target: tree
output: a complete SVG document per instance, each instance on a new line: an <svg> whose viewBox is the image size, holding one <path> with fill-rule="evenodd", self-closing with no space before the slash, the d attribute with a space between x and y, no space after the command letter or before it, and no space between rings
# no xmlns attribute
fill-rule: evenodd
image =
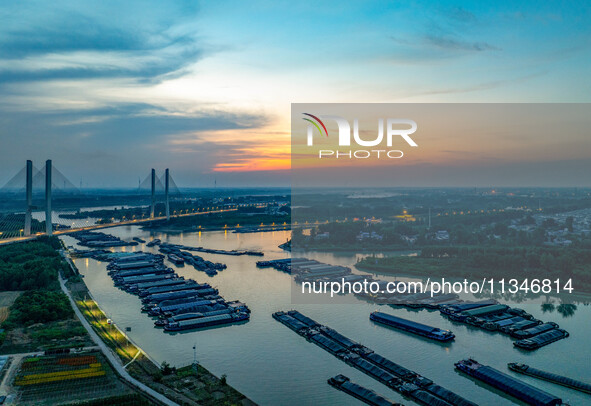
<svg viewBox="0 0 591 406"><path fill-rule="evenodd" d="M574 219L572 216L568 216L565 221L565 225L569 232L573 232L573 225Z"/></svg>

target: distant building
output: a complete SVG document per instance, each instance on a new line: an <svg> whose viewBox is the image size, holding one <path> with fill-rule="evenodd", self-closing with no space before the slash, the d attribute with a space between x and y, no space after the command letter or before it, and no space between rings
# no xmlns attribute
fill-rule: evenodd
<svg viewBox="0 0 591 406"><path fill-rule="evenodd" d="M450 237L449 232L446 230L442 230L431 233L430 233L426 235L426 239L430 240L441 241L449 241Z"/></svg>
<svg viewBox="0 0 591 406"><path fill-rule="evenodd" d="M357 241L361 241L369 239L378 240L382 240L384 236L377 234L378 233L371 231L373 232L361 232L356 236Z"/></svg>
<svg viewBox="0 0 591 406"><path fill-rule="evenodd" d="M394 216L395 219L401 221L408 222L412 222L416 221L416 219L412 214L411 216L405 208L402 213L402 214Z"/></svg>

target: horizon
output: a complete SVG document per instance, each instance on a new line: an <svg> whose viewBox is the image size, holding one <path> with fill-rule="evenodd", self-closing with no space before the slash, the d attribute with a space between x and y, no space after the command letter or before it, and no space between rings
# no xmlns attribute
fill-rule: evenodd
<svg viewBox="0 0 591 406"><path fill-rule="evenodd" d="M360 1L335 14L335 4L314 5L314 13L309 13L309 4L291 4L290 14L280 5L259 2L225 7L210 3L177 2L163 9L156 4L107 2L91 5L64 0L54 8L37 7L35 2L1 5L0 90L4 94L0 106L0 182L10 178L29 158L40 162L49 156L74 184L81 182L97 187L121 187L132 185L152 167L170 167L179 185L274 186L289 185L291 164L289 111L291 103L305 101L334 102L429 103L531 102L590 103L591 33L588 7L548 3L497 4L494 9L474 1L443 2L433 7L417 4L372 5ZM555 162L550 157L537 157L535 162L551 165L558 175L549 182L560 183L564 177L581 177L591 159L587 144L576 143L569 145ZM436 172L446 172L463 185L477 183L454 172L459 159L440 149L430 156L439 166ZM536 169L519 168L518 156L510 163L516 170L509 179L514 183L532 184ZM462 168L486 179L488 168L479 160L461 163ZM419 185L438 184L427 171L412 181ZM484 154L483 145L471 145L462 154ZM530 139L514 145L525 148L536 143ZM508 162L493 164L492 168L502 172ZM590 185L586 176L569 182ZM264 23L254 27L247 22L254 18Z"/></svg>

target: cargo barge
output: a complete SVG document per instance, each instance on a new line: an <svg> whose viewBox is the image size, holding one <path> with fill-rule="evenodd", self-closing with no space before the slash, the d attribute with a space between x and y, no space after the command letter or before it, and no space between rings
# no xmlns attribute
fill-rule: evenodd
<svg viewBox="0 0 591 406"><path fill-rule="evenodd" d="M235 313L231 314L224 314L181 321L169 323L164 326L164 330L168 332L174 332L204 328L224 324L235 323L249 320L250 316L248 313Z"/></svg>
<svg viewBox="0 0 591 406"><path fill-rule="evenodd" d="M510 335L515 338L522 339L529 338L548 331L559 328L559 324L551 322L546 322L548 323L541 324L531 328L520 330L510 332Z"/></svg>
<svg viewBox="0 0 591 406"><path fill-rule="evenodd" d="M178 244L162 243L161 247L172 250L181 250L199 252L214 254L236 256L241 256L245 255L250 256L264 256L264 253L260 251L246 250L229 250L213 249L209 249L201 247L195 247Z"/></svg>
<svg viewBox="0 0 591 406"><path fill-rule="evenodd" d="M527 350L534 350L542 347L559 340L569 337L569 333L567 331L560 329L554 329L538 335L533 337L519 340L512 344L517 347Z"/></svg>
<svg viewBox="0 0 591 406"><path fill-rule="evenodd" d="M161 244L161 240L159 239L155 239L151 241L146 244L147 247L153 247L153 246Z"/></svg>
<svg viewBox="0 0 591 406"><path fill-rule="evenodd" d="M460 303L450 305L440 306L440 313L444 315L448 315L461 312L467 310L475 309L481 307L498 304L497 300L490 299L484 300L476 302L472 302Z"/></svg>
<svg viewBox="0 0 591 406"><path fill-rule="evenodd" d="M556 374L533 368L528 365L519 363L509 363L508 368L515 372L551 382L560 385L583 392L591 394L591 384L583 382L570 378Z"/></svg>
<svg viewBox="0 0 591 406"><path fill-rule="evenodd" d="M387 359L368 348L344 336L328 326L324 326L296 311L292 310L288 312L276 312L271 316L309 341L314 343L348 364L387 386L421 404L432 406L476 406L476 404L436 384L432 381Z"/></svg>
<svg viewBox="0 0 591 406"><path fill-rule="evenodd" d="M167 318L162 318L155 321L155 326L163 326L175 322L200 318L218 315L223 314L230 314L235 311L229 308L224 308L226 309L215 310L204 312L199 312L187 313L169 317Z"/></svg>
<svg viewBox="0 0 591 406"><path fill-rule="evenodd" d="M208 284L199 284L194 281L190 280L188 281L184 281L181 283L175 284L168 286L158 286L144 289L139 292L139 296L142 298L150 295L178 291L186 290L191 289L207 289L212 287Z"/></svg>
<svg viewBox="0 0 591 406"><path fill-rule="evenodd" d="M489 366L483 365L472 359L465 359L454 364L457 369L500 390L521 400L531 405L538 406L555 406L563 404L561 399L524 382L499 371Z"/></svg>
<svg viewBox="0 0 591 406"><path fill-rule="evenodd" d="M168 260L178 266L183 265L184 265L185 261L183 258L178 256L174 254L169 254L168 256Z"/></svg>
<svg viewBox="0 0 591 406"><path fill-rule="evenodd" d="M393 402L387 399L373 391L355 383L351 382L349 378L343 375L338 375L327 380L328 384L339 390L340 390L358 399L367 404L374 406L402 406L401 404Z"/></svg>
<svg viewBox="0 0 591 406"><path fill-rule="evenodd" d="M181 276L177 277L164 280L152 282L147 282L128 285L125 290L131 293L136 294L145 290L155 287L160 287L173 286L186 283L186 280Z"/></svg>
<svg viewBox="0 0 591 406"><path fill-rule="evenodd" d="M391 327L399 329L438 341L445 342L453 340L455 336L450 330L444 330L408 320L385 313L376 311L370 314L370 319L375 322L381 323Z"/></svg>
<svg viewBox="0 0 591 406"><path fill-rule="evenodd" d="M129 285L146 282L151 282L164 280L179 277L174 273L169 274L150 274L146 275L134 276L114 280L116 286L121 286L125 289L126 286Z"/></svg>

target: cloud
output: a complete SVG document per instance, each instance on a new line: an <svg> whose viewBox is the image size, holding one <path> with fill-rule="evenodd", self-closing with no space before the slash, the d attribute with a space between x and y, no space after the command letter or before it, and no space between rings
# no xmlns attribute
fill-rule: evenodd
<svg viewBox="0 0 591 406"><path fill-rule="evenodd" d="M51 158L66 176L81 176L91 184L101 182L108 186L125 186L151 167L169 167L195 175L210 172L226 153L231 154L234 149L218 143L208 141L204 136L220 131L237 132L265 125L269 119L265 115L217 110L200 110L190 115L145 103L132 103L84 110L64 110L48 112L12 112L0 111L0 160L7 176L22 166L25 159L32 159L38 163ZM203 141L198 146L188 151L171 144L170 140L177 138ZM235 148L242 148L248 139Z"/></svg>
<svg viewBox="0 0 591 406"><path fill-rule="evenodd" d="M50 8L39 2L29 1L11 4L5 3L0 8L3 23L0 27L0 82L35 81L41 80L122 77L134 78L139 81L158 81L162 76L175 73L202 58L206 51L203 42L199 38L195 25L186 22L194 21L197 11L191 2L176 2L164 4L150 1L98 2L89 5L59 1Z"/></svg>
<svg viewBox="0 0 591 406"><path fill-rule="evenodd" d="M476 16L472 12L468 11L461 7L454 7L449 10L446 13L449 18L460 22L467 23L472 23L477 21Z"/></svg>
<svg viewBox="0 0 591 406"><path fill-rule="evenodd" d="M424 37L424 42L429 45L439 48L448 50L467 51L475 51L479 52L482 51L499 50L501 49L486 42L473 42L457 39L452 38L448 36L428 35Z"/></svg>

